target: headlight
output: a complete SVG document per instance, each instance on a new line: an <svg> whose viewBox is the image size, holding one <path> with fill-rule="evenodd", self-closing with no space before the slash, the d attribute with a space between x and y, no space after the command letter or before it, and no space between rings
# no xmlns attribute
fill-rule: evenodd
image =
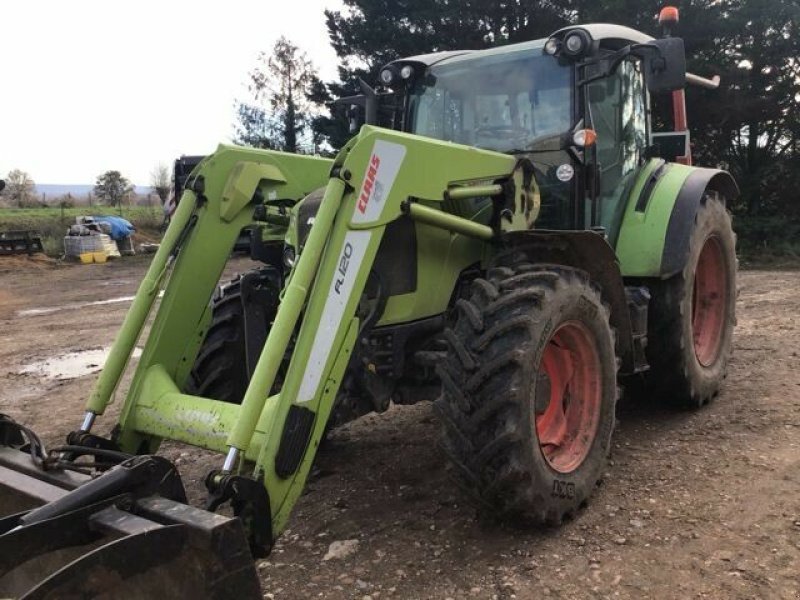
<svg viewBox="0 0 800 600"><path fill-rule="evenodd" d="M566 39L565 45L568 51L572 54L578 54L583 48L583 40L578 35L574 34Z"/></svg>
<svg viewBox="0 0 800 600"><path fill-rule="evenodd" d="M587 51L591 41L587 33L581 30L577 30L568 34L564 40L564 50L566 54L572 57L577 57L583 54Z"/></svg>
<svg viewBox="0 0 800 600"><path fill-rule="evenodd" d="M407 80L411 78L414 74L414 70L413 66L409 65L404 65L400 71L400 75L402 79Z"/></svg>
<svg viewBox="0 0 800 600"><path fill-rule="evenodd" d="M391 69L387 68L380 72L380 80L384 85L389 86L393 83L395 77L394 73Z"/></svg>
<svg viewBox="0 0 800 600"><path fill-rule="evenodd" d="M546 43L544 47L545 53L552 56L556 54L559 48L558 40L554 38L550 38Z"/></svg>

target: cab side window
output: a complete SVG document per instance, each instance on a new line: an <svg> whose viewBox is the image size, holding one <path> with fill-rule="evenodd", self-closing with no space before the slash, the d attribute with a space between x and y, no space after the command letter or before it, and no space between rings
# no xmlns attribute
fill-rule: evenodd
<svg viewBox="0 0 800 600"><path fill-rule="evenodd" d="M611 229L616 225L624 208L622 197L632 184L635 174L643 162L648 145L648 102L640 61L624 60L612 75L589 85L589 108L591 123L597 134L596 159L601 175L601 184L598 196L599 209L596 224Z"/></svg>

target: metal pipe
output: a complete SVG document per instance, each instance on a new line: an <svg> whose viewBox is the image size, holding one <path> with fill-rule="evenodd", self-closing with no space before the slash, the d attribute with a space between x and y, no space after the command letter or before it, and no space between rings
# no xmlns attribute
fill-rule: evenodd
<svg viewBox="0 0 800 600"><path fill-rule="evenodd" d="M445 191L445 199L450 200L458 200L465 199L488 196L495 196L503 192L503 188L501 184L489 184L491 185L469 186L463 186L450 188Z"/></svg>
<svg viewBox="0 0 800 600"><path fill-rule="evenodd" d="M721 81L720 76L716 75L710 79L709 79L686 72L686 80L687 84L694 85L708 89L718 89Z"/></svg>
<svg viewBox="0 0 800 600"><path fill-rule="evenodd" d="M86 410L97 415L103 414L124 371L134 347L157 296L161 281L170 261L170 257L175 245L179 240L194 211L195 205L195 192L185 191L171 222L142 282L132 303L112 347L108 357L87 403Z"/></svg>
<svg viewBox="0 0 800 600"><path fill-rule="evenodd" d="M345 181L333 177L329 182L309 235L284 294L276 317L258 361L245 394L236 423L227 440L228 446L242 450L247 449L284 356L317 271L336 215L345 192Z"/></svg>
<svg viewBox="0 0 800 600"><path fill-rule="evenodd" d="M491 241L495 236L493 229L491 227L416 203L404 203L403 210L414 220L443 229L485 241Z"/></svg>
<svg viewBox="0 0 800 600"><path fill-rule="evenodd" d="M672 92L674 130L680 132L688 131L688 120L686 106L685 89L679 89ZM676 157L676 162L687 165L692 165L691 149L689 147L686 156L680 156Z"/></svg>
<svg viewBox="0 0 800 600"><path fill-rule="evenodd" d="M364 106L365 108L365 124L370 125L378 125L378 113L379 103L378 96L374 89L361 79L359 77L359 84L365 98Z"/></svg>
<svg viewBox="0 0 800 600"><path fill-rule="evenodd" d="M85 414L84 419L79 431L90 432L93 425L96 417L95 413L91 411L87 411Z"/></svg>
<svg viewBox="0 0 800 600"><path fill-rule="evenodd" d="M239 451L236 447L230 447L226 456L222 469L223 472L228 473L232 472L236 465L238 459Z"/></svg>

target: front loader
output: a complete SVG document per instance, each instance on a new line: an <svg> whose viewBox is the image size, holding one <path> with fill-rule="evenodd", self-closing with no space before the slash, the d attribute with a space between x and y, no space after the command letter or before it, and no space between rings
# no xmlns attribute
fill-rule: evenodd
<svg viewBox="0 0 800 600"><path fill-rule="evenodd" d="M393 62L380 73L382 88L345 100L368 120L332 161L224 145L197 165L92 392L82 422L62 446L46 450L35 433L7 417L0 421L0 574L0 595L35 598L105 595L134 597L166 592L172 597L258 597L258 580L250 557L266 556L305 486L317 449L330 427L367 413L432 398L442 427L441 447L453 466L454 477L482 514L520 524L557 524L583 506L604 471L614 425L619 384L630 382L641 394L696 408L718 394L731 346L736 261L728 205L737 189L727 172L692 167L683 93L687 81L713 88L718 82L686 74L682 40L667 36L659 40L614 24L568 27L543 40L483 51L436 53ZM177 469L156 453L164 439L219 452L220 465L205 476L208 498L204 509L188 506ZM244 227L254 230L252 255L264 265L218 288L229 252ZM144 344L118 420L105 437L95 433L139 342ZM675 109L675 132L653 133L649 95L664 94ZM678 16L672 10L661 14L667 26ZM233 517L214 513L229 503Z"/></svg>

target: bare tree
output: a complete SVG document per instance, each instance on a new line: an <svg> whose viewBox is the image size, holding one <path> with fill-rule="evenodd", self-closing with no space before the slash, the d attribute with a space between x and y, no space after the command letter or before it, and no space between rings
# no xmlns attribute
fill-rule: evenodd
<svg viewBox="0 0 800 600"><path fill-rule="evenodd" d="M162 206L165 204L169 196L171 183L171 175L168 167L163 163L158 163L151 173L151 187L153 191L160 199Z"/></svg>
<svg viewBox="0 0 800 600"><path fill-rule="evenodd" d="M19 207L29 206L34 203L36 195L35 192L35 183L28 173L18 169L14 169L7 174L6 181L6 187L4 194L11 204L15 204Z"/></svg>

